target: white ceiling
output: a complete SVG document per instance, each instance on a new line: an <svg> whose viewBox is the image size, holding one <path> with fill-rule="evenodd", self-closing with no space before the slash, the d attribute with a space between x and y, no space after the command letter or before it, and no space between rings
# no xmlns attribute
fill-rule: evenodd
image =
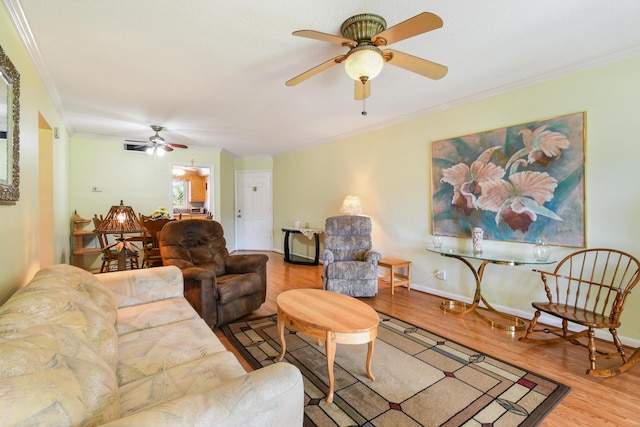
<svg viewBox="0 0 640 427"><path fill-rule="evenodd" d="M559 0L424 1L410 0L358 1L330 0L141 0L129 1L87 0L2 0L18 27L71 136L108 139L121 144L126 139L145 139L153 134L148 125L159 124L168 128L163 135L168 142L221 149L239 157L257 157L282 154L362 132L569 73L640 54L640 0ZM449 66L449 74L436 82L388 64L372 83L372 95L367 101L368 116L361 115L362 103L353 100L353 85L340 64L294 87L285 87L285 81L318 64L347 51L344 47L290 35L294 30L309 29L338 35L341 23L352 15L367 12L382 15L390 27L426 10L442 17L445 27L396 43L391 48Z"/></svg>

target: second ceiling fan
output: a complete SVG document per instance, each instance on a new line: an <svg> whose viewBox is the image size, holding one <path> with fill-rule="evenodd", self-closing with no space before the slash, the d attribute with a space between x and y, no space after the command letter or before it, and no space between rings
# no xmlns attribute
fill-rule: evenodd
<svg viewBox="0 0 640 427"><path fill-rule="evenodd" d="M446 75L448 70L446 66L395 50L379 48L442 27L443 23L442 19L435 14L424 12L387 29L386 22L380 15L366 13L357 15L347 19L341 26L341 36L324 33L313 30L301 30L293 32L294 36L304 37L341 45L350 48L347 53L335 57L302 73L286 82L286 86L293 86L337 64L345 62L345 69L347 73L354 81L355 100L363 100L370 96L370 80L378 76L385 62L435 80L440 79Z"/></svg>
<svg viewBox="0 0 640 427"><path fill-rule="evenodd" d="M166 142L164 138L159 135L159 132L165 128L163 126L155 125L150 125L151 129L156 133L150 137L149 137L148 141L136 140L132 140L126 139L125 142L140 143L142 144L142 147L146 147L145 150L149 155L156 154L163 154L164 150L165 151L169 152L176 148L188 149L188 146L183 144L171 143Z"/></svg>

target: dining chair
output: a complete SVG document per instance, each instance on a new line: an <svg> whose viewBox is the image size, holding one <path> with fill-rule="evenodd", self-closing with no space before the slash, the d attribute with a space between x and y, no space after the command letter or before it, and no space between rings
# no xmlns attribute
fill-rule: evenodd
<svg viewBox="0 0 640 427"><path fill-rule="evenodd" d="M175 219L163 218L152 219L152 217L139 214L142 225L146 228L146 233L143 233L143 250L144 254L143 263L144 267L149 268L163 265L162 259L160 253L160 249L157 236L158 233L168 222L175 221Z"/></svg>
<svg viewBox="0 0 640 427"><path fill-rule="evenodd" d="M102 252L102 262L100 272L102 273L111 271L111 265L113 262L117 266L119 261L118 252L113 244L109 241L108 234L97 231L96 230L104 218L100 215L94 214L93 221L95 229L94 230ZM125 256L125 262L129 267L131 269L135 269L139 268L139 256L137 252L123 248L121 249L126 251Z"/></svg>
<svg viewBox="0 0 640 427"><path fill-rule="evenodd" d="M639 279L640 263L635 257L619 250L599 248L580 250L569 255L560 261L553 272L533 270L540 273L547 299L543 302L533 302L532 306L536 309L534 316L520 341L537 344L553 344L567 341L587 348L590 366L586 373L593 376L606 377L618 375L631 367L640 357L640 349L636 349L632 355L628 358L616 330L621 326L621 318L626 300ZM595 329L608 329L617 352L605 352L596 347ZM542 312L561 319L561 327L542 325L536 328L540 316ZM616 366L597 369L596 362L600 359L609 359L617 355L623 360ZM578 326L579 331L569 329L569 322ZM540 338L548 333L554 337ZM578 339L586 337L586 343Z"/></svg>

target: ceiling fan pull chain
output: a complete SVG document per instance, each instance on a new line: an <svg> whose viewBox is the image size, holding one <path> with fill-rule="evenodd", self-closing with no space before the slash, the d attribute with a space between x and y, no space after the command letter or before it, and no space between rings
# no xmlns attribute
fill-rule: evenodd
<svg viewBox="0 0 640 427"><path fill-rule="evenodd" d="M366 98L363 98L362 103L363 101L363 110L361 114L364 116L368 115L367 114L366 107Z"/></svg>

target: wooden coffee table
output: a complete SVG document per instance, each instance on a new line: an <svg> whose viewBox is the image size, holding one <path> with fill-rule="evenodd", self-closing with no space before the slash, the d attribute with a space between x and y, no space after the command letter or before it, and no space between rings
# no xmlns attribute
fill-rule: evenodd
<svg viewBox="0 0 640 427"><path fill-rule="evenodd" d="M329 291L317 289L296 289L281 293L277 298L277 326L282 348L281 354L276 360L280 363L286 352L286 344L284 332L285 325L313 338L325 341L328 373L329 379L329 388L326 399L327 403L332 403L334 390L334 378L333 367L335 356L336 344L361 344L368 343L368 351L366 363L367 376L374 382L375 378L371 371L371 365L374 347L374 342L377 335L379 318L376 312L366 304L354 298Z"/></svg>

